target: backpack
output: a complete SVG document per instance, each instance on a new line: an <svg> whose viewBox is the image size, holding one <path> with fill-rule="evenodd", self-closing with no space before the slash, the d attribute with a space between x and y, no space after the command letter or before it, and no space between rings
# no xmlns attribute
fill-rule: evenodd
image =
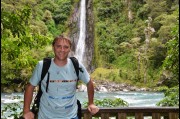
<svg viewBox="0 0 180 119"><path fill-rule="evenodd" d="M48 70L50 66L51 62L51 58L49 57L43 59L43 64L41 76L41 79L39 83L39 89L37 94L34 100L34 103L31 110L34 114L35 115L35 119L37 118L38 111L39 109L40 99L42 95L41 84L42 81L47 73L48 73L47 80L46 85L47 83L46 88L46 92L48 91L47 88L48 90L49 80L49 74ZM77 81L78 83L79 77L79 71L83 72L81 68L79 67L79 63L77 59L74 57L70 57L71 60L75 69L77 77L78 77ZM81 113L81 104L79 100L77 100L78 110L78 111L77 115L79 119L81 119L82 114Z"/></svg>

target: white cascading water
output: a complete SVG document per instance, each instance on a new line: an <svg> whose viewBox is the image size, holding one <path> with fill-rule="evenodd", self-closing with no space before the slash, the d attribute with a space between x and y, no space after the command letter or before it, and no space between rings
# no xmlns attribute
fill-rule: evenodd
<svg viewBox="0 0 180 119"><path fill-rule="evenodd" d="M86 31L86 2L85 0L81 0L80 11L80 31L79 38L76 48L75 53L75 57L81 62L83 62L83 57L85 49L85 43L86 33L85 35Z"/></svg>

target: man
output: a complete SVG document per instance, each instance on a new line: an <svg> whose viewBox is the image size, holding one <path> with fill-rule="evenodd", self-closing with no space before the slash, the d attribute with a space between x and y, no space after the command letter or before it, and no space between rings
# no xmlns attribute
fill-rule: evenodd
<svg viewBox="0 0 180 119"><path fill-rule="evenodd" d="M68 57L68 55L71 49L71 42L69 39L62 36L59 36L54 39L52 46L55 56L56 57L52 58L50 67L48 71L49 75L49 81L48 90L46 93L46 89L47 73L41 84L42 95L41 97L39 110L38 115L38 119L78 119L77 112L78 107L77 105L76 90L77 76L73 65L71 61ZM37 86L40 80L43 62L41 61L40 60L36 67L31 78L30 77L30 82L27 86L25 90L24 96L24 100L23 117L26 119L34 119L34 115L30 110L30 106L32 99L35 86ZM88 100L88 108L89 112L93 115L97 113L100 109L98 107L94 105L93 101L94 95L94 88L92 80L90 76L84 66L79 62L80 67L82 68L83 72L79 71L79 79L83 81L83 82L87 84Z"/></svg>

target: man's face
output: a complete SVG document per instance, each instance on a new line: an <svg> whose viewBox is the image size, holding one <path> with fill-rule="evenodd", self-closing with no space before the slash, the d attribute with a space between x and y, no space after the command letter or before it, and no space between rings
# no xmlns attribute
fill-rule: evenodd
<svg viewBox="0 0 180 119"><path fill-rule="evenodd" d="M64 40L58 39L55 43L53 47L54 52L55 56L55 58L57 58L59 60L66 60L70 51L70 45L68 41Z"/></svg>

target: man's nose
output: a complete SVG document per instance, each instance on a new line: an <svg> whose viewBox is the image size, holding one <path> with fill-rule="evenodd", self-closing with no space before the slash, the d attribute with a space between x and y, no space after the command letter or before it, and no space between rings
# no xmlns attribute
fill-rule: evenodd
<svg viewBox="0 0 180 119"><path fill-rule="evenodd" d="M61 51L65 51L67 49L65 47L61 47L60 49Z"/></svg>

